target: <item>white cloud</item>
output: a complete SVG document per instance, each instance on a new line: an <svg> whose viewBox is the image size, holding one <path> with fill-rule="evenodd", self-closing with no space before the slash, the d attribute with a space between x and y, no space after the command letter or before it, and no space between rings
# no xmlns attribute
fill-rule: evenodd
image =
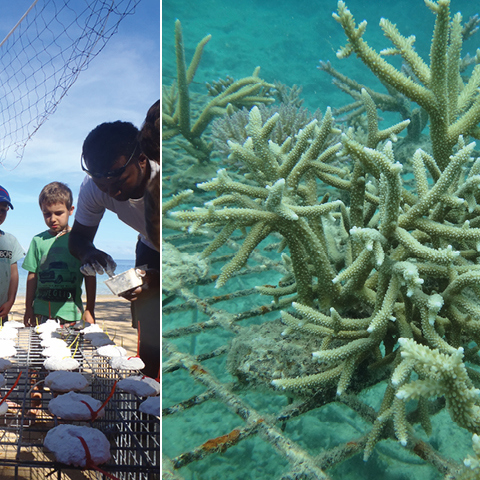
<svg viewBox="0 0 480 480"><path fill-rule="evenodd" d="M0 169L0 184L9 190L15 209L9 215L3 228L15 235L26 249L33 236L46 229L38 205L38 195L45 184L55 180L63 181L69 185L76 199L79 186L84 176L80 166L81 147L86 136L95 126L103 122L118 120L130 121L139 127L148 109L160 96L159 37L159 2L139 2L136 15L123 19L118 31L85 71L81 72L76 82L62 100L56 111L42 126L27 145L21 163L12 170L19 161L11 154ZM96 237L96 246L108 252L115 258L133 258L137 233L122 223L113 214L104 216ZM16 10L21 10L17 19L31 3L20 1L16 2ZM11 2L0 0L0 18L5 10L7 4L10 9ZM0 38L4 25L0 21Z"/></svg>

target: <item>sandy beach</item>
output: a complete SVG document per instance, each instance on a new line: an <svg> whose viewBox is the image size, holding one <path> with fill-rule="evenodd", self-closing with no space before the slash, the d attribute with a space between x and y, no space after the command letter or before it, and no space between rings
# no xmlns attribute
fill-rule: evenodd
<svg viewBox="0 0 480 480"><path fill-rule="evenodd" d="M111 295L98 295L96 299L95 311L96 321L117 345L124 347L129 355L136 355L137 351L137 332L131 325L130 302L121 298ZM25 310L25 297L17 297L14 305L10 313L10 318L16 321L23 322L23 317Z"/></svg>

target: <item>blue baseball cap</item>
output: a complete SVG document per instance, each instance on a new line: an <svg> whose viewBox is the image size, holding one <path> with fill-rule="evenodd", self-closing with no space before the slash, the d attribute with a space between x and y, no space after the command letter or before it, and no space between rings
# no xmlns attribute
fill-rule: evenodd
<svg viewBox="0 0 480 480"><path fill-rule="evenodd" d="M11 202L10 197L6 189L1 186L0 187L0 202L6 202L13 211L14 208Z"/></svg>

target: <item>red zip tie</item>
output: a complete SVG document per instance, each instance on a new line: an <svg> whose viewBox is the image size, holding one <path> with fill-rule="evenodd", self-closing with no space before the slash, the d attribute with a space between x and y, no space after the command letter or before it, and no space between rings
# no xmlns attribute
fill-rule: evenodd
<svg viewBox="0 0 480 480"><path fill-rule="evenodd" d="M90 453L89 448L85 440L81 436L77 436L77 437L80 441L85 451L86 457L86 469L93 469L101 473L109 478L113 480L119 480L118 478L96 466L93 461Z"/></svg>
<svg viewBox="0 0 480 480"><path fill-rule="evenodd" d="M105 406L109 401L112 397L115 391L118 380L116 380L113 385L112 388L112 389L109 395L102 405L98 410L96 413L98 414L98 413L101 409L105 407Z"/></svg>
<svg viewBox="0 0 480 480"><path fill-rule="evenodd" d="M80 440L80 441L85 451L86 457L86 466L88 467L93 463L89 449L87 444L83 437L79 436L76 437Z"/></svg>
<svg viewBox="0 0 480 480"><path fill-rule="evenodd" d="M13 385L7 393L2 399L0 402L0 405L4 402L13 390L17 385L22 374L22 372L19 372L19 373L16 380Z"/></svg>
<svg viewBox="0 0 480 480"><path fill-rule="evenodd" d="M112 397L113 395L118 381L115 381L113 385L112 389L108 397L107 398L97 411L94 411L90 405L85 401L84 400L80 400L80 402L85 404L87 406L91 413L91 422L95 421L98 415L98 414L105 406Z"/></svg>
<svg viewBox="0 0 480 480"><path fill-rule="evenodd" d="M83 400L80 400L81 403L85 404L90 411L91 413L91 417L92 421L96 418L97 412L95 412L89 404L89 403Z"/></svg>

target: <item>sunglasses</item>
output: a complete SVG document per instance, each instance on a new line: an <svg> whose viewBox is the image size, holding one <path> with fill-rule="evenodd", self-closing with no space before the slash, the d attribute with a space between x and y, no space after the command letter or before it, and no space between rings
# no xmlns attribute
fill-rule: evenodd
<svg viewBox="0 0 480 480"><path fill-rule="evenodd" d="M117 178L121 176L125 171L134 156L137 149L136 145L130 157L123 166L118 168L114 170L103 173L92 172L88 170L85 164L84 157L82 153L81 160L81 167L84 172L88 175L93 178L102 178L106 179Z"/></svg>

